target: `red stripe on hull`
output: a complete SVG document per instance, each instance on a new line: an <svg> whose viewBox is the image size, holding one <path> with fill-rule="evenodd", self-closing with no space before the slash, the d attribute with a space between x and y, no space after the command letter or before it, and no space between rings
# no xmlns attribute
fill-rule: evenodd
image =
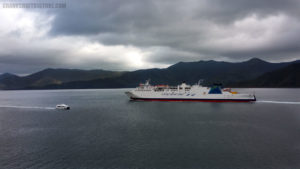
<svg viewBox="0 0 300 169"><path fill-rule="evenodd" d="M256 99L254 100L210 100L208 99L209 100L202 99L204 100L200 99L199 100L195 99L190 100L188 99L149 99L135 98L131 98L132 100L143 101L160 101L175 102L249 102L256 101Z"/></svg>

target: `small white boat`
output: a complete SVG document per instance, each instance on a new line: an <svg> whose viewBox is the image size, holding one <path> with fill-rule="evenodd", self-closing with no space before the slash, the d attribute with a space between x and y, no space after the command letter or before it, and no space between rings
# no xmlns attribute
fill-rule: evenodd
<svg viewBox="0 0 300 169"><path fill-rule="evenodd" d="M58 104L57 106L56 104L56 109L63 110L69 110L70 108L68 105L64 104Z"/></svg>

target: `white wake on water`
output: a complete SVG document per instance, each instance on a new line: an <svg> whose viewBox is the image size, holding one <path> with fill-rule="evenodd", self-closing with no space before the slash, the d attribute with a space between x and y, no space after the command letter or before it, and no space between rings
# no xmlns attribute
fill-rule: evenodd
<svg viewBox="0 0 300 169"><path fill-rule="evenodd" d="M52 107L42 107L28 106L18 106L4 105L0 105L0 108L19 108L23 109L21 108L28 109L43 109L52 110L56 108Z"/></svg>
<svg viewBox="0 0 300 169"><path fill-rule="evenodd" d="M300 105L300 102L294 102L280 101L275 101L261 100L262 101L257 101L255 102L262 103L266 103L281 104L293 104Z"/></svg>

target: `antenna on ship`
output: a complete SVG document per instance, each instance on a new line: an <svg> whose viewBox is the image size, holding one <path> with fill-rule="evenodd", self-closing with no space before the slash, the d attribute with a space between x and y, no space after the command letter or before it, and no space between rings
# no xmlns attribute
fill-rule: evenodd
<svg viewBox="0 0 300 169"><path fill-rule="evenodd" d="M151 79L147 79L149 80L146 80L146 84L144 85L149 85Z"/></svg>
<svg viewBox="0 0 300 169"><path fill-rule="evenodd" d="M202 84L204 80L202 79L200 79L197 84L198 86L202 86L200 85Z"/></svg>

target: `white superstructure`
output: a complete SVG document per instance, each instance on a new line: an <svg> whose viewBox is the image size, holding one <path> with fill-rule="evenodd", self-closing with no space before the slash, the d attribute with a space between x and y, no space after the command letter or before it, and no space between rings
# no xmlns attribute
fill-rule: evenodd
<svg viewBox="0 0 300 169"><path fill-rule="evenodd" d="M210 101L217 102L241 102L256 101L255 94L240 94L236 92L232 92L229 88L225 89L221 89L220 85L215 85L212 87L205 87L200 85L200 83L191 86L184 83L180 85L176 86L160 85L153 86L149 84L149 80L144 84L140 84L140 86L131 91L125 92L128 97L133 100L152 101L202 101L206 102Z"/></svg>

